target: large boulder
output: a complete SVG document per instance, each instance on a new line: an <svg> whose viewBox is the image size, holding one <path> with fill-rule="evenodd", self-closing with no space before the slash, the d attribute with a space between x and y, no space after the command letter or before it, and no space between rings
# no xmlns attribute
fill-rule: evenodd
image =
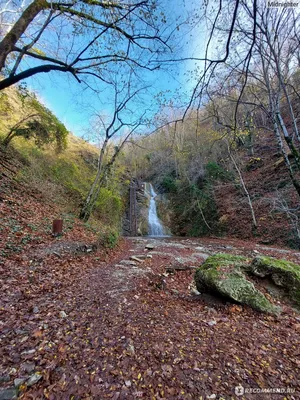
<svg viewBox="0 0 300 400"><path fill-rule="evenodd" d="M296 264L284 260L280 260L270 257L262 256L258 256L252 260L251 264L247 265L246 270L256 276L264 278L268 277L278 286L285 288L289 294L291 299L300 305L300 266Z"/></svg>
<svg viewBox="0 0 300 400"><path fill-rule="evenodd" d="M247 279L244 271L250 263L250 260L244 257L225 254L220 254L209 257L195 273L195 280L197 289L200 293L206 292L218 295L242 304L246 304L259 311L276 314L280 311L278 307L274 306L263 294L263 293L256 289L252 282Z"/></svg>

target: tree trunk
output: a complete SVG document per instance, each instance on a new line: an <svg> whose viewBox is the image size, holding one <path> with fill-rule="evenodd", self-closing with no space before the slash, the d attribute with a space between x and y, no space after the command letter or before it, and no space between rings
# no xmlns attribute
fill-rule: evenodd
<svg viewBox="0 0 300 400"><path fill-rule="evenodd" d="M7 34L0 43L0 72L4 68L6 60L8 55L13 51L14 47L22 35L26 30L30 24L34 19L41 11L50 7L50 4L45 0L34 0L25 10L9 32Z"/></svg>
<svg viewBox="0 0 300 400"><path fill-rule="evenodd" d="M254 210L253 207L250 195L248 191L241 172L231 152L230 147L228 142L226 142L229 155L232 162L238 174L245 194L247 198L251 214L252 217L253 227L255 230L257 227L257 223Z"/></svg>
<svg viewBox="0 0 300 400"><path fill-rule="evenodd" d="M274 131L280 151L284 158L285 163L288 170L289 174L290 177L294 187L299 196L300 196L300 184L296 178L294 174L294 172L292 166L284 148L283 142L282 139L276 119L273 123L274 125Z"/></svg>
<svg viewBox="0 0 300 400"><path fill-rule="evenodd" d="M82 208L79 215L79 218L86 222L87 222L90 216L93 209L100 190L99 186L100 186L102 172L105 150L106 150L109 138L107 137L105 140L100 153L98 162L97 173L89 192L85 200Z"/></svg>

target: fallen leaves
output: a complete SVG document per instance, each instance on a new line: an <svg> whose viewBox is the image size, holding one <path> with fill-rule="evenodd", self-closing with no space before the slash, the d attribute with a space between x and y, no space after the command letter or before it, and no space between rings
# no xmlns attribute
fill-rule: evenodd
<svg viewBox="0 0 300 400"><path fill-rule="evenodd" d="M203 399L212 396L230 398L236 385L240 382L246 387L272 387L286 385L296 388L299 384L299 362L300 324L291 310L279 317L265 316L247 308L218 301L191 296L188 288L193 278L193 269L179 271L169 276L163 276L173 257L154 255L138 265L152 269L152 274L140 276L124 275L119 280L114 273L119 262L130 257L129 249L134 249L137 255L142 251L131 241L124 241L119 248L109 254L73 254L63 249L74 241L91 241L90 233L75 221L74 227L63 239L55 240L36 229L30 233L41 237L33 243L27 242L18 254L12 252L0 261L1 278L3 282L0 310L3 323L1 327L1 348L0 386L7 387L14 386L14 380L27 378L19 387L22 400L45 398L51 400L64 398L103 399L145 398L174 400ZM170 252L177 257L190 257L194 248L171 247L166 243L160 248L161 252ZM13 203L14 223L20 219L25 231L32 229L24 224L28 214L21 210L21 201ZM43 220L42 211L51 219L51 210L41 210L35 205L38 219ZM24 236L18 232L11 245L18 246ZM13 222L6 219L4 238ZM32 204L25 204L25 209L31 210ZM147 285L150 280L159 285ZM38 221L30 221L39 227ZM4 211L9 212L7 203Z"/></svg>

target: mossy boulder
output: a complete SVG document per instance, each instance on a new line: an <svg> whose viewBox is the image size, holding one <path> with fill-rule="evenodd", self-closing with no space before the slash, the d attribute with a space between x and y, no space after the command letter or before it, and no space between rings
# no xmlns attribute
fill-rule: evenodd
<svg viewBox="0 0 300 400"><path fill-rule="evenodd" d="M263 256L259 256L252 260L251 264L247 265L246 270L250 273L263 278L268 277L278 286L285 288L289 294L292 300L293 300L300 305L300 266L296 264L284 260L280 260L270 257Z"/></svg>
<svg viewBox="0 0 300 400"><path fill-rule="evenodd" d="M270 303L263 293L256 289L252 282L247 279L244 271L250 263L250 260L244 257L224 254L218 254L208 258L202 266L195 272L195 280L198 292L206 292L218 295L242 304L246 304L259 311L278 314L279 308Z"/></svg>

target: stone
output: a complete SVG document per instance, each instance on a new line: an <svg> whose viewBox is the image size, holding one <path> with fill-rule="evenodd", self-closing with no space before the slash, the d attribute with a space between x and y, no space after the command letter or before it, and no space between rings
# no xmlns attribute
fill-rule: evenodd
<svg viewBox="0 0 300 400"><path fill-rule="evenodd" d="M38 307L36 306L34 306L33 309L33 313L37 314L38 313L40 312Z"/></svg>
<svg viewBox="0 0 300 400"><path fill-rule="evenodd" d="M15 368L11 368L9 372L9 375L13 375L17 373L17 369Z"/></svg>
<svg viewBox="0 0 300 400"><path fill-rule="evenodd" d="M35 353L37 351L34 349L29 349L31 350L26 350L21 353L21 355L31 355Z"/></svg>
<svg viewBox="0 0 300 400"><path fill-rule="evenodd" d="M278 314L280 309L272 304L263 294L263 293L256 289L252 282L246 279L244 271L247 267L249 263L248 259L244 257L226 254L218 254L208 258L196 272L195 275L195 279L197 290L202 293L211 293L232 300L241 304L245 304L259 311L274 314Z"/></svg>
<svg viewBox="0 0 300 400"><path fill-rule="evenodd" d="M36 373L34 374L30 377L26 383L28 387L32 386L38 382L38 381L42 379L42 375L40 373Z"/></svg>
<svg viewBox="0 0 300 400"><path fill-rule="evenodd" d="M67 318L67 315L63 310L59 312L59 316L62 318Z"/></svg>
<svg viewBox="0 0 300 400"><path fill-rule="evenodd" d="M0 400L12 400L17 399L18 395L18 390L15 388L8 388L4 389L0 389Z"/></svg>
<svg viewBox="0 0 300 400"><path fill-rule="evenodd" d="M142 263L145 261L137 256L130 256L130 260L140 263Z"/></svg>
<svg viewBox="0 0 300 400"><path fill-rule="evenodd" d="M25 382L27 378L23 378L25 377L21 378L18 378L14 379L14 385L17 389L18 388Z"/></svg>
<svg viewBox="0 0 300 400"><path fill-rule="evenodd" d="M156 247L152 244L148 243L149 244L146 244L145 248L148 250L152 250Z"/></svg>
<svg viewBox="0 0 300 400"><path fill-rule="evenodd" d="M209 321L208 320L208 325L211 326L213 326L217 324L217 322L213 320Z"/></svg>
<svg viewBox="0 0 300 400"><path fill-rule="evenodd" d="M8 375L1 375L0 378L0 383L2 383L9 382L10 380L10 376Z"/></svg>
<svg viewBox="0 0 300 400"><path fill-rule="evenodd" d="M291 262L283 260L279 260L271 257L263 256L258 256L252 260L252 262L246 269L249 273L262 278L269 277L277 286L285 288L289 294L291 299L300 305L300 266Z"/></svg>
<svg viewBox="0 0 300 400"><path fill-rule="evenodd" d="M197 296L201 294L197 289L193 288L191 288L190 292L192 295L196 295Z"/></svg>
<svg viewBox="0 0 300 400"><path fill-rule="evenodd" d="M127 265L136 266L136 262L134 261L127 260L123 260L118 263Z"/></svg>
<svg viewBox="0 0 300 400"><path fill-rule="evenodd" d="M132 384L130 380L126 380L125 383L126 387L131 387Z"/></svg>

